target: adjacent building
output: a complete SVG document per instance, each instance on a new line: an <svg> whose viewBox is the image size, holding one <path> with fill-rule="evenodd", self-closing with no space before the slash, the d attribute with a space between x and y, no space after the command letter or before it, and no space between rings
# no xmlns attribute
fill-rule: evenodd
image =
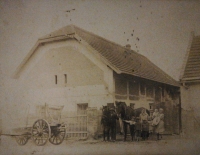
<svg viewBox="0 0 200 155"><path fill-rule="evenodd" d="M200 113L199 115L200 107L200 36L195 36L193 32L191 37L187 52L184 63L183 68L183 69L180 80L182 86L181 87L181 93L182 113L182 125L183 133L188 136L195 135L198 130L199 132L200 120Z"/></svg>

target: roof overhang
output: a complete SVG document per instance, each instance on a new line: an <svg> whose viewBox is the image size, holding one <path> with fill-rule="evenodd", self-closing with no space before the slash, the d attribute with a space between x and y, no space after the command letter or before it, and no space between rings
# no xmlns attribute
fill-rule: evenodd
<svg viewBox="0 0 200 155"><path fill-rule="evenodd" d="M200 82L200 77L192 77L190 78L184 78L180 80L181 85L182 84L189 83L196 83Z"/></svg>

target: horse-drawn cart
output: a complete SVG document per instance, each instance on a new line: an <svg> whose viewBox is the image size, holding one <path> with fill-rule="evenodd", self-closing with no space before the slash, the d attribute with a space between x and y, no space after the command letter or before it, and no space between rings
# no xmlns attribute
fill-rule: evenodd
<svg viewBox="0 0 200 155"><path fill-rule="evenodd" d="M64 106L52 106L45 104L44 109L43 107L44 113L44 118L38 119L34 122L32 126L28 126L23 128L16 128L15 130L17 134L16 134L12 136L15 136L16 140L19 145L24 145L29 141L27 140L32 139L36 145L40 146L45 145L48 141L53 144L56 145L58 145L62 143L65 137L66 132L66 128L64 123L60 123L61 119L61 112Z"/></svg>

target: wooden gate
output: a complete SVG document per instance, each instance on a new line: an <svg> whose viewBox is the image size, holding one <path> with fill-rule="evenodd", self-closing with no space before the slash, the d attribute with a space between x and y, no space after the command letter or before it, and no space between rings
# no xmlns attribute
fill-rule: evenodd
<svg viewBox="0 0 200 155"><path fill-rule="evenodd" d="M62 123L63 121L66 125L66 137L70 137L85 138L88 136L87 127L87 115L86 113L82 115L77 115L77 112L75 111L71 111L69 112L64 112L64 113L61 118L62 118Z"/></svg>

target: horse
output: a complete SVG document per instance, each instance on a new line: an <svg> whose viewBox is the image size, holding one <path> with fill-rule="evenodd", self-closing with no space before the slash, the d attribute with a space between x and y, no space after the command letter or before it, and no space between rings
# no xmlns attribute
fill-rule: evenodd
<svg viewBox="0 0 200 155"><path fill-rule="evenodd" d="M103 140L106 141L105 139L107 135L107 141L109 141L110 135L109 136L110 128L110 111L108 106L103 106L102 111L101 124L103 127Z"/></svg>
<svg viewBox="0 0 200 155"><path fill-rule="evenodd" d="M118 102L114 103L116 104L116 110L118 114L119 115L120 115L123 122L124 134L124 141L126 141L127 133L127 126L129 125L132 138L133 141L134 133L134 128L131 128L134 126L132 126L127 122L125 121L129 121L133 118L131 117L135 117L135 114L134 109L133 109L129 106L127 106L125 102Z"/></svg>

